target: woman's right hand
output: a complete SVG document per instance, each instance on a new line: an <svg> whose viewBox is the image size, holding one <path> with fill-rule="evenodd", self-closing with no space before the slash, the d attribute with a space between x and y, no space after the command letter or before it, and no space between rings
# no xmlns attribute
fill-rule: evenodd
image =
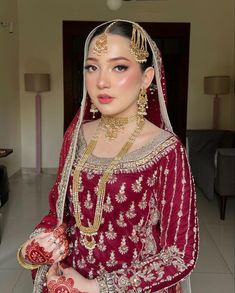
<svg viewBox="0 0 235 293"><path fill-rule="evenodd" d="M22 256L27 263L40 265L43 264L52 264L60 261L64 259L68 254L68 242L66 238L65 233L66 225L62 224L56 228L52 231L48 232L43 232L25 242L21 250Z"/></svg>

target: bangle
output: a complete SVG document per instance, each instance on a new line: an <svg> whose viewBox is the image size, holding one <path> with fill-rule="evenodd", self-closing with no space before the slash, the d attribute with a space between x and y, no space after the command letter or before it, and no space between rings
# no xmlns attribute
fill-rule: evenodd
<svg viewBox="0 0 235 293"><path fill-rule="evenodd" d="M24 268L30 270L36 269L40 267L42 265L36 265L25 262L25 260L24 260L21 252L23 244L17 251L17 260L20 265Z"/></svg>

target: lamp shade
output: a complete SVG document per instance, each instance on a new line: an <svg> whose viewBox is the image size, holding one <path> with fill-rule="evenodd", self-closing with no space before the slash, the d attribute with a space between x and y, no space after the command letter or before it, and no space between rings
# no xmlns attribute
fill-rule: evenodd
<svg viewBox="0 0 235 293"><path fill-rule="evenodd" d="M204 78L204 93L207 94L216 94L214 95L223 94L228 94L230 89L230 77L228 76L207 76L205 77Z"/></svg>
<svg viewBox="0 0 235 293"><path fill-rule="evenodd" d="M24 73L25 89L26 91L39 93L42 92L49 91L50 89L50 76L51 75L47 74L27 73L25 75Z"/></svg>

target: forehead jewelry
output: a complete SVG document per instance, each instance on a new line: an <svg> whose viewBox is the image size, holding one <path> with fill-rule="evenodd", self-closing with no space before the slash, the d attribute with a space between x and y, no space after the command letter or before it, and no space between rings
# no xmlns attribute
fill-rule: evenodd
<svg viewBox="0 0 235 293"><path fill-rule="evenodd" d="M149 55L148 51L147 50L147 41L146 37L140 28L134 24L133 23L132 32L132 36L130 46L130 52L135 58L138 63L142 63L146 62Z"/></svg>
<svg viewBox="0 0 235 293"><path fill-rule="evenodd" d="M107 34L110 28L115 22L113 22L107 26L104 32L97 36L95 43L94 50L93 48L93 53L94 53L99 56L103 53L107 53L108 48L107 43Z"/></svg>

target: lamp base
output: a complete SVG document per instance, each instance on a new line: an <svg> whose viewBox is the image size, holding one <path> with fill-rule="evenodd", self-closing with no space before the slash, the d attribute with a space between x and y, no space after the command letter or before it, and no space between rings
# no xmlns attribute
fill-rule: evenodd
<svg viewBox="0 0 235 293"><path fill-rule="evenodd" d="M220 103L219 99L219 96L217 95L215 95L213 103L213 129L218 129L219 127L219 101Z"/></svg>
<svg viewBox="0 0 235 293"><path fill-rule="evenodd" d="M42 172L41 161L41 98L40 94L37 94L35 98L35 102L36 120L36 174L40 174Z"/></svg>

